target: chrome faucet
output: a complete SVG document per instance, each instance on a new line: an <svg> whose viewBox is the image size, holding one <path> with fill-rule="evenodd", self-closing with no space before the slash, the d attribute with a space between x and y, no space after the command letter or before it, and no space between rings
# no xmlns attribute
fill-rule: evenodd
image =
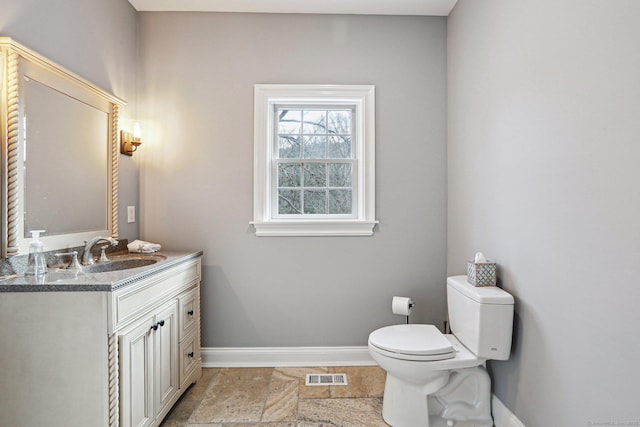
<svg viewBox="0 0 640 427"><path fill-rule="evenodd" d="M94 264L94 260L91 251L94 245L102 241L109 242L112 246L116 246L118 244L118 240L114 239L110 237L94 237L85 243L84 254L83 252L82 261L82 265L90 265Z"/></svg>

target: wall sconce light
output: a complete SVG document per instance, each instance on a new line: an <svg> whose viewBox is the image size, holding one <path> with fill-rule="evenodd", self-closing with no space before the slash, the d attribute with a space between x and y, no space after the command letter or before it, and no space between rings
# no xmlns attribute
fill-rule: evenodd
<svg viewBox="0 0 640 427"><path fill-rule="evenodd" d="M120 153L131 156L142 143L140 136L140 127L138 123L134 124L133 134L125 131L121 131Z"/></svg>

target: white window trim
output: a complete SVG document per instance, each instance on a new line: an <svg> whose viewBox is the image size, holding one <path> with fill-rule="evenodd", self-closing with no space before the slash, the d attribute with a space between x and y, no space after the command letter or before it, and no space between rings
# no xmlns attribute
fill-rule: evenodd
<svg viewBox="0 0 640 427"><path fill-rule="evenodd" d="M371 85L288 85L256 84L255 88L254 109L254 219L251 223L255 228L256 236L371 236L376 223L375 216L375 87ZM274 105L289 103L312 104L337 103L350 103L356 105L356 133L358 137L354 145L357 154L358 164L355 180L358 186L356 217L352 219L332 218L313 219L308 217L279 219L273 218L270 195L272 175L270 171L273 158L274 118Z"/></svg>

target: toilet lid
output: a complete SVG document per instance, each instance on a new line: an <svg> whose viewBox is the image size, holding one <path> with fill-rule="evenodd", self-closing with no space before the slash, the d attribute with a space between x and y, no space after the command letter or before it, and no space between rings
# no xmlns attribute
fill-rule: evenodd
<svg viewBox="0 0 640 427"><path fill-rule="evenodd" d="M397 325L385 327L372 332L369 337L369 342L376 347L392 352L406 355L429 356L440 356L444 359L455 357L455 351L449 340L433 325L415 324L408 325ZM434 357L429 360L438 360L438 357Z"/></svg>

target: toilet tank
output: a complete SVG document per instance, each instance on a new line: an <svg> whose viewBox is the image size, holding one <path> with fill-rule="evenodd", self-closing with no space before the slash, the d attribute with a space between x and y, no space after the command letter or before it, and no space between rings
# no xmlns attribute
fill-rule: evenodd
<svg viewBox="0 0 640 427"><path fill-rule="evenodd" d="M507 360L510 354L512 338L514 302L513 296L500 288L494 286L476 287L467 282L467 276L452 276L447 279L447 297L449 321L452 333L470 350L477 356L486 359Z"/></svg>

